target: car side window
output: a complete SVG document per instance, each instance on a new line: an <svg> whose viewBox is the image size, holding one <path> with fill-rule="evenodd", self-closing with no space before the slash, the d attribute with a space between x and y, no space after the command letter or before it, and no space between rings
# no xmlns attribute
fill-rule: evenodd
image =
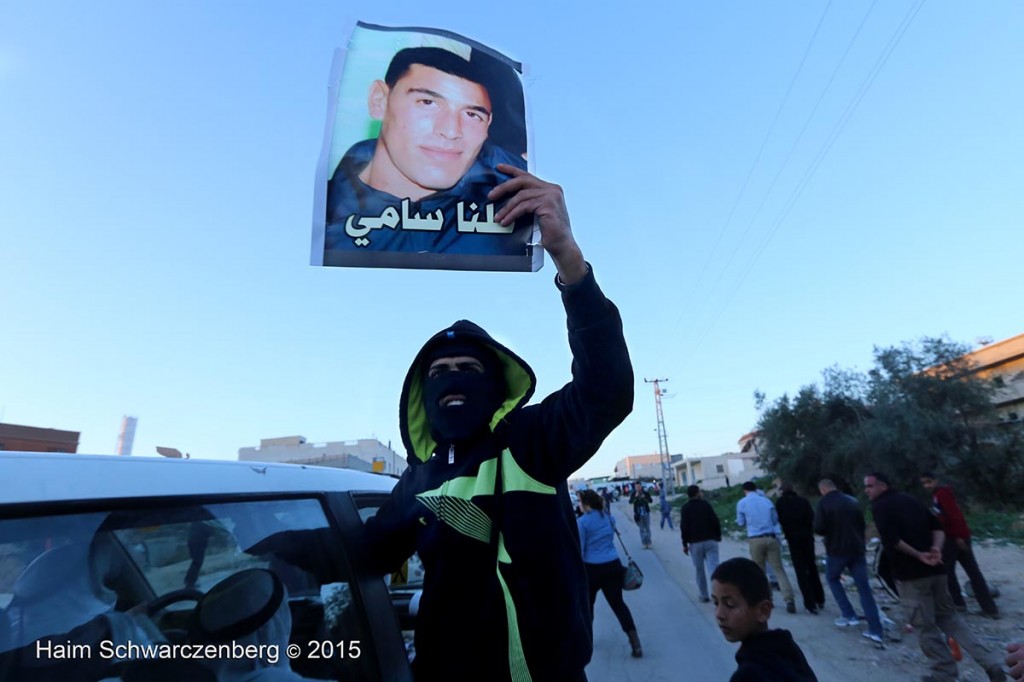
<svg viewBox="0 0 1024 682"><path fill-rule="evenodd" d="M140 667L158 674L160 665L183 665L183 652L206 646L201 657L188 656L196 681L206 672L224 680L265 668L314 679L379 679L372 642L356 581L350 575L344 548L317 498L296 498L122 509L0 520L0 679L91 680L120 676L127 668ZM288 654L289 643L298 646L299 656Z"/></svg>

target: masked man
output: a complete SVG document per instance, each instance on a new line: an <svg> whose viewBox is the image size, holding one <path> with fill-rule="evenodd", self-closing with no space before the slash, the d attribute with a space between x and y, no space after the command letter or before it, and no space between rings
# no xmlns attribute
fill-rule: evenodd
<svg viewBox="0 0 1024 682"><path fill-rule="evenodd" d="M535 376L527 363L472 322L460 321L431 337L417 354L405 379L399 408L402 433L410 464L388 501L366 525L366 544L373 569L383 574L395 569L416 550L424 564L425 578L416 627L414 674L417 680L581 681L592 650L589 598L577 527L565 481L596 452L603 440L632 410L633 376L617 308L603 295L571 232L561 189L512 166L501 166L512 178L491 192L492 199L510 197L496 219L511 222L532 212L540 224L542 243L558 269L556 280L567 315L569 343L573 356L572 381L537 404L527 405L535 389Z"/></svg>

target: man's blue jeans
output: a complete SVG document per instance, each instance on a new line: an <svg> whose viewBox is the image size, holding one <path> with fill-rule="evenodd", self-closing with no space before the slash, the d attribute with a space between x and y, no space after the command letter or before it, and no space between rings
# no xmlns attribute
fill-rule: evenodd
<svg viewBox="0 0 1024 682"><path fill-rule="evenodd" d="M864 554L856 556L841 556L827 555L826 560L826 578L831 591L843 617L848 619L857 617L854 609L840 581L840 577L844 569L849 569L851 575L857 588L862 608L868 623L868 632L881 636L883 632L878 608L869 583L868 572Z"/></svg>

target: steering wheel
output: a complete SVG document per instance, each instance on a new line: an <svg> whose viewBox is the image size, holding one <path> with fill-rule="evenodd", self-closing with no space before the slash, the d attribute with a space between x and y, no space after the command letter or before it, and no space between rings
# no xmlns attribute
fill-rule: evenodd
<svg viewBox="0 0 1024 682"><path fill-rule="evenodd" d="M159 612L172 604L183 601L199 601L206 594L202 591L194 588L182 588L165 593L146 603L146 614L151 618Z"/></svg>

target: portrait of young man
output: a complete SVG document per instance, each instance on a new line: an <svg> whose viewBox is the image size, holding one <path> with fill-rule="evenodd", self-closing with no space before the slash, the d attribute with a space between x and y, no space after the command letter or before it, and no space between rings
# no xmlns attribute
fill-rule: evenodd
<svg viewBox="0 0 1024 682"><path fill-rule="evenodd" d="M494 219L502 204L488 200L489 191L510 177L497 169L500 163L527 170L527 141L523 91L515 63L481 46L426 41L426 45L399 48L390 58L385 70L371 81L365 98L367 115L379 125L379 132L348 147L327 180L323 250L323 265L500 270L534 270L532 221L524 220L504 226Z"/></svg>

